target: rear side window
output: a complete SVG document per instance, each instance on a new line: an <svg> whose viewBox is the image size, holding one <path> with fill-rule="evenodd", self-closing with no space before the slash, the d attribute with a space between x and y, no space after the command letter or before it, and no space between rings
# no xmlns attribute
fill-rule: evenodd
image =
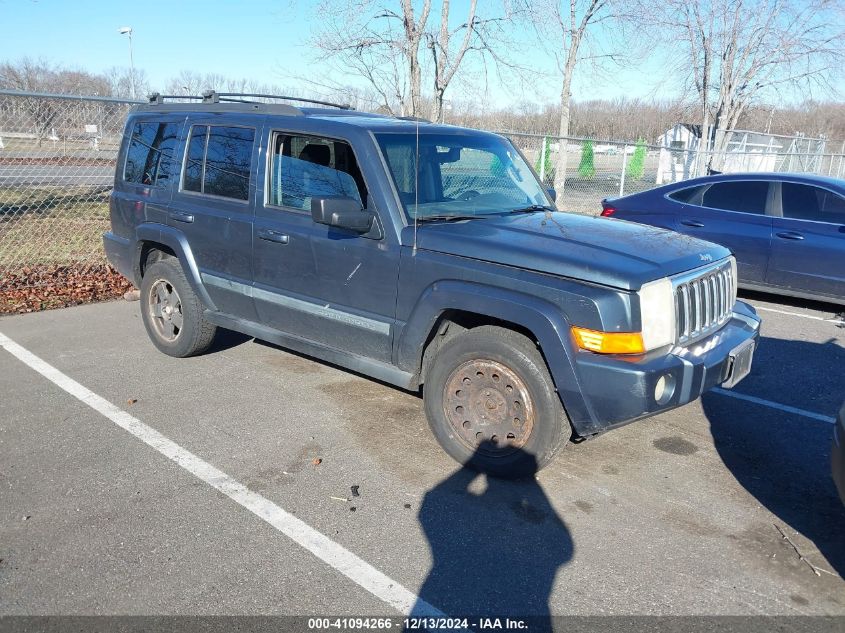
<svg viewBox="0 0 845 633"><path fill-rule="evenodd" d="M174 152L178 139L179 125L175 123L138 122L133 127L128 147L123 177L124 181L134 183L152 186L163 186L167 185L172 174L174 166Z"/></svg>
<svg viewBox="0 0 845 633"><path fill-rule="evenodd" d="M183 180L183 190L248 201L252 152L255 136L254 128L227 126L193 126L188 143Z"/></svg>
<svg viewBox="0 0 845 633"><path fill-rule="evenodd" d="M683 203L689 203L698 195L702 188L703 187L692 187L690 188L683 189L674 192L668 195L669 198L675 201Z"/></svg>
<svg viewBox="0 0 845 633"><path fill-rule="evenodd" d="M783 216L788 218L819 221L835 223L845 223L845 198L825 189L809 185L783 182L782 187L782 202Z"/></svg>
<svg viewBox="0 0 845 633"><path fill-rule="evenodd" d="M713 184L704 192L702 205L706 207L755 214L765 214L769 183L765 181L732 181Z"/></svg>
<svg viewBox="0 0 845 633"><path fill-rule="evenodd" d="M367 206L367 190L360 170L350 145L344 141L312 136L292 135L277 133L273 139L273 152L270 165L268 202L272 205L292 208L309 212L312 197L342 196L354 199Z"/></svg>

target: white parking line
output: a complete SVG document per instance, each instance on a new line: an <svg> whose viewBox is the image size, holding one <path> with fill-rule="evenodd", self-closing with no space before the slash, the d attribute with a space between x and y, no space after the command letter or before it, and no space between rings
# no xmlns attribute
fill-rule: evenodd
<svg viewBox="0 0 845 633"><path fill-rule="evenodd" d="M404 614L437 617L443 617L444 613L422 600L415 594L342 546L264 497L252 491L231 477L175 443L139 420L93 392L0 333L0 345L19 360L83 403L102 415L199 479L222 493L263 520L321 560L387 604Z"/></svg>
<svg viewBox="0 0 845 633"><path fill-rule="evenodd" d="M824 317L788 311L760 306L752 304L755 309L759 311L769 312L815 320L819 321L832 323L836 325L845 325L845 322L835 317Z"/></svg>
<svg viewBox="0 0 845 633"><path fill-rule="evenodd" d="M763 399L753 396L716 387L710 391L718 394L750 402L789 413L832 424L836 421L834 417L826 416L818 413Z"/></svg>

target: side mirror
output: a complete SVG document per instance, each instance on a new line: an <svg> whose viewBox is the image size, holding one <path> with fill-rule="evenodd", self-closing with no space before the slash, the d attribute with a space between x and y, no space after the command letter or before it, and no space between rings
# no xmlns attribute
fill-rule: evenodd
<svg viewBox="0 0 845 633"><path fill-rule="evenodd" d="M357 200L347 197L313 197L311 201L311 214L314 222L363 234L370 232L373 227L375 217L373 213L365 210Z"/></svg>
<svg viewBox="0 0 845 633"><path fill-rule="evenodd" d="M548 195L550 196L553 202L556 202L557 195L556 190L552 187L548 187L547 190Z"/></svg>

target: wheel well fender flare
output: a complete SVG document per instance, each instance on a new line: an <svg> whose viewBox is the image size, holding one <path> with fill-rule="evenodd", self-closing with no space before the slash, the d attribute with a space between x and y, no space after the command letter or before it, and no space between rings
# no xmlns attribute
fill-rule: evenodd
<svg viewBox="0 0 845 633"><path fill-rule="evenodd" d="M570 335L570 327L561 309L549 301L516 291L490 287L476 283L450 280L435 282L421 294L397 342L397 365L419 375L425 350L445 314L455 310L519 326L531 333L540 347L555 385L572 420L592 417L587 404L583 399L573 361L576 351Z"/></svg>
<svg viewBox="0 0 845 633"><path fill-rule="evenodd" d="M171 249L180 262L188 282L206 309L212 310L216 308L204 285L192 250L185 235L176 228L156 223L141 223L136 229L135 250L133 258L135 277L139 288L142 275L141 259L145 244L161 244Z"/></svg>

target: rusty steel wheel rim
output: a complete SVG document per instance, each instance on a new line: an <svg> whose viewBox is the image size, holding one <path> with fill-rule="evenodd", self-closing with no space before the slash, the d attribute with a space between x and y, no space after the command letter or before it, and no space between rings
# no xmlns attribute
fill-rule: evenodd
<svg viewBox="0 0 845 633"><path fill-rule="evenodd" d="M523 447L530 437L533 429L535 416L533 403L526 385L516 372L499 362L483 359L477 359L463 363L453 371L446 382L443 401L445 414L457 438L469 449L488 456L502 457L512 453Z"/></svg>

